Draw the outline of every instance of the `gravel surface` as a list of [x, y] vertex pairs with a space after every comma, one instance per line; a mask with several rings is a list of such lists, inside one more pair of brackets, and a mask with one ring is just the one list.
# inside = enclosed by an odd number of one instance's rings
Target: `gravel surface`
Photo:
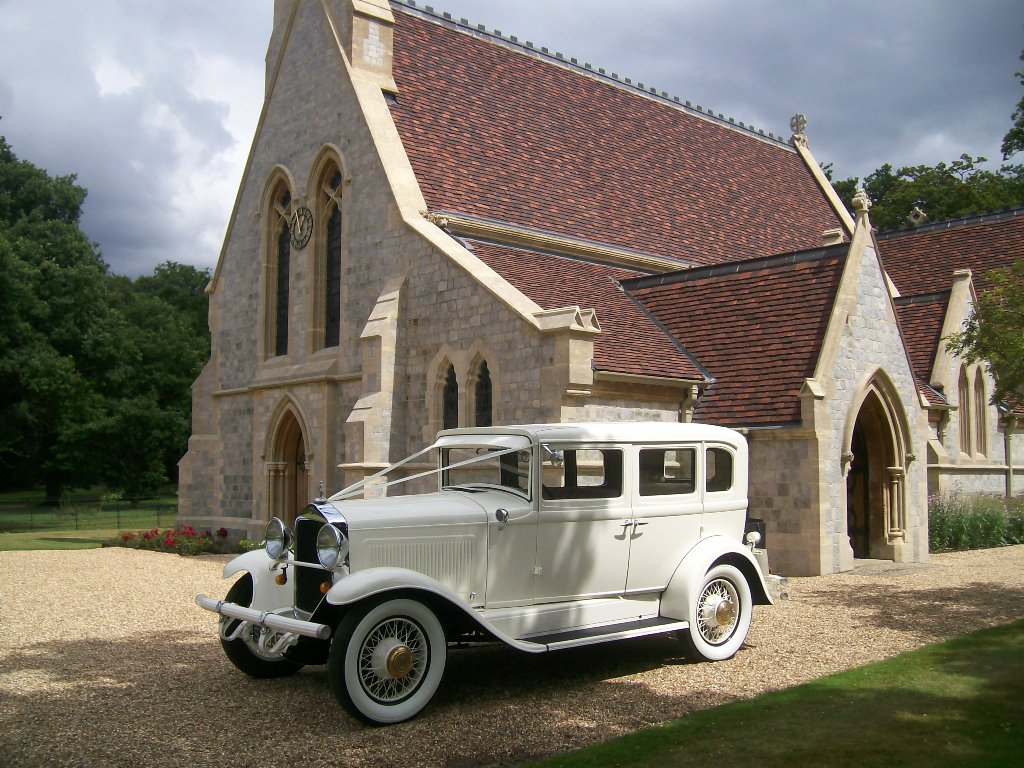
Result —
[[237, 672], [224, 657], [216, 637], [216, 618], [193, 603], [194, 594], [224, 595], [229, 584], [220, 578], [224, 557], [185, 558], [174, 555], [118, 549], [0, 553], [0, 766], [222, 766], [229, 768], [310, 764], [348, 766], [446, 766], [452, 768], [509, 764], [583, 746], [714, 705], [784, 687], [944, 639], [1024, 617], [1024, 545], [993, 550], [935, 555], [924, 565], [870, 564], [839, 576], [789, 579], [790, 601], [756, 609], [746, 645], [732, 661], [692, 665], [680, 658], [676, 642], [670, 637], [636, 640], [536, 656], [497, 646], [452, 650], [441, 690], [417, 720], [385, 728], [365, 727], [345, 715], [332, 696], [323, 668], [309, 668], [285, 680], [254, 681]]

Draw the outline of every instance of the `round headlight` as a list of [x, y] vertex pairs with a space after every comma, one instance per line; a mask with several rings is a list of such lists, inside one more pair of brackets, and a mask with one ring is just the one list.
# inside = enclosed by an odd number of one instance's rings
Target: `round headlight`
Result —
[[278, 560], [286, 557], [291, 544], [291, 533], [285, 525], [280, 519], [275, 517], [270, 520], [267, 527], [265, 537], [265, 549], [266, 553], [271, 559]]
[[341, 563], [348, 554], [348, 543], [342, 532], [330, 524], [326, 524], [319, 530], [317, 537], [317, 553], [320, 564], [325, 568], [331, 570]]

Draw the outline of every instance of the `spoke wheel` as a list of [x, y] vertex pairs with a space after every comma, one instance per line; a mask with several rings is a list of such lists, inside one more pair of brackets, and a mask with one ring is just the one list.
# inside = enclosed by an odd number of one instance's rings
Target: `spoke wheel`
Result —
[[[279, 654], [273, 654], [263, 651], [259, 645], [260, 633], [273, 631], [249, 625], [237, 639], [229, 640], [220, 639], [225, 654], [235, 667], [253, 678], [273, 678], [291, 675], [297, 672], [303, 665], [292, 661]], [[229, 590], [225, 600], [249, 608], [253, 597], [253, 584], [251, 575], [245, 573]], [[230, 628], [237, 625], [238, 620], [222, 617], [220, 621], [221, 625]]]
[[743, 574], [736, 568], [730, 565], [720, 565], [711, 569], [704, 577], [689, 615], [690, 627], [681, 636], [687, 655], [694, 660], [717, 661], [731, 658], [743, 644], [751, 622], [752, 602], [749, 586]]
[[443, 628], [431, 609], [418, 601], [407, 599], [391, 599], [351, 609], [340, 624], [332, 642], [328, 666], [329, 679], [336, 697], [346, 710], [364, 721], [381, 724], [399, 722], [415, 716], [427, 705], [440, 684], [446, 660], [446, 641]]

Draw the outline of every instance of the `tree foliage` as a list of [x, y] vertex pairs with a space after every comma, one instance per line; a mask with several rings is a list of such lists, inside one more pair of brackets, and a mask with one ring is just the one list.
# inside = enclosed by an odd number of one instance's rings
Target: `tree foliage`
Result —
[[178, 458], [184, 453], [190, 428], [190, 386], [208, 355], [204, 289], [209, 273], [179, 264], [161, 264], [152, 275], [133, 281], [110, 274], [100, 254], [78, 226], [86, 193], [73, 176], [55, 177], [19, 158], [0, 136], [0, 424], [0, 482], [9, 487], [45, 485], [49, 497], [56, 498], [66, 489], [102, 483], [136, 497], [171, 478]]
[[911, 216], [916, 208], [926, 215], [929, 222], [1024, 205], [1024, 165], [1008, 165], [995, 172], [979, 167], [987, 158], [964, 154], [950, 163], [941, 162], [934, 166], [906, 166], [895, 169], [889, 164], [885, 164], [864, 178], [863, 183], [856, 177], [832, 183], [849, 209], [853, 195], [861, 185], [873, 203], [870, 213], [872, 224], [879, 230], [899, 229], [912, 225]]
[[987, 361], [996, 383], [992, 399], [996, 402], [1020, 398], [1020, 393], [1024, 391], [1024, 259], [1017, 259], [1011, 267], [997, 269], [987, 273], [991, 287], [978, 295], [971, 313], [962, 330], [950, 337], [948, 344], [950, 351], [965, 358], [968, 362]]
[[[1010, 130], [1005, 134], [1001, 148], [1004, 160], [1008, 159], [1013, 155], [1024, 149], [1024, 96], [1018, 103], [1011, 117], [1014, 122]], [[1022, 86], [1024, 86], [1024, 71], [1015, 72], [1015, 76], [1019, 78]], [[1024, 62], [1024, 50], [1019, 57]]]

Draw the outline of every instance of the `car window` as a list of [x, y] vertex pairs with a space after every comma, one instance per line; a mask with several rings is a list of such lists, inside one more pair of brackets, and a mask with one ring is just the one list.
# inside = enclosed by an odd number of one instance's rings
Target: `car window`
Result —
[[623, 453], [617, 449], [549, 449], [544, 468], [543, 495], [547, 499], [583, 499], [616, 498], [622, 495]]
[[453, 447], [442, 449], [442, 486], [446, 488], [472, 486], [493, 486], [517, 491], [528, 495], [530, 486], [529, 479], [530, 455], [529, 451], [510, 451], [506, 449]]
[[695, 487], [696, 448], [675, 448], [673, 449], [642, 449], [639, 453], [639, 496], [651, 496], [694, 493]]
[[706, 449], [706, 492], [713, 492], [727, 491], [733, 486], [733, 458], [731, 453], [723, 448], [711, 447]]

